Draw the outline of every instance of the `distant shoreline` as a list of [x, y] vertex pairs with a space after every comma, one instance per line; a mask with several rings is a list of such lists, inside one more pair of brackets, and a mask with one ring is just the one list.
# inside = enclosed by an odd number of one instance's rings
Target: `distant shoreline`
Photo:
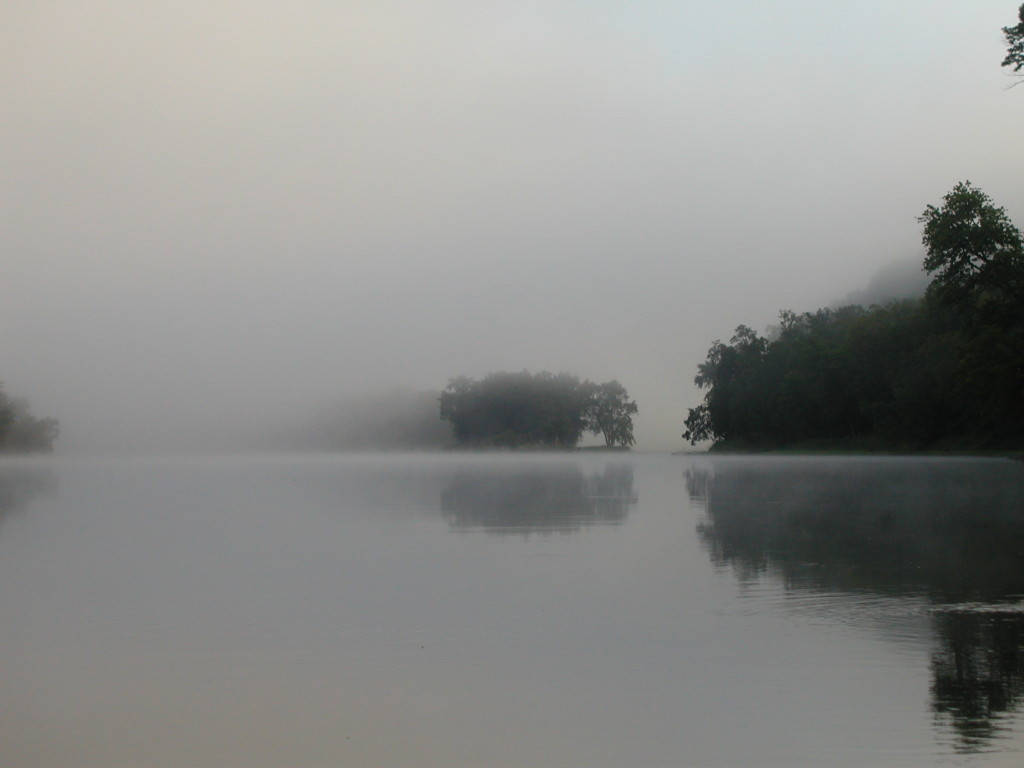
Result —
[[918, 450], [890, 448], [867, 449], [863, 448], [818, 448], [800, 447], [763, 449], [717, 448], [713, 447], [705, 451], [685, 450], [673, 452], [673, 455], [736, 456], [870, 456], [916, 457], [979, 458], [1004, 459], [1024, 462], [1024, 450], [970, 449], [926, 449]]

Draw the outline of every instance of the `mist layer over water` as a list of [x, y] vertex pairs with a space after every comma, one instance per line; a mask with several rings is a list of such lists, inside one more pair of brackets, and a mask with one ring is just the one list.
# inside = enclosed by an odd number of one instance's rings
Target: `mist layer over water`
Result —
[[1023, 743], [1017, 705], [1024, 687], [1024, 627], [1020, 611], [1024, 565], [1024, 470], [1010, 462], [935, 460], [748, 460], [658, 455], [547, 454], [476, 456], [453, 454], [10, 462], [0, 470], [0, 762], [5, 766], [428, 766], [852, 766], [1012, 764]]

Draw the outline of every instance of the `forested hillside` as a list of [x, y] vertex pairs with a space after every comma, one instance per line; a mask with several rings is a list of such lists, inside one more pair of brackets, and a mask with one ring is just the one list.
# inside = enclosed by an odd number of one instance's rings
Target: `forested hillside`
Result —
[[941, 206], [928, 206], [920, 218], [926, 255], [922, 268], [933, 278], [924, 297], [865, 308], [854, 306], [803, 313], [782, 312], [780, 325], [761, 337], [749, 327], [739, 326], [728, 344], [714, 341], [694, 383], [707, 391], [702, 403], [688, 411], [684, 437], [693, 443], [710, 440], [716, 448], [743, 450], [797, 447], [920, 450], [1024, 447], [1024, 240], [1005, 212], [967, 181], [947, 193]]

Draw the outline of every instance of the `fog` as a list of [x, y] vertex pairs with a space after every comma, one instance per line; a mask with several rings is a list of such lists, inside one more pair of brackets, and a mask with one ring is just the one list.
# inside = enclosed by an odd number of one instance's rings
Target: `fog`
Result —
[[0, 188], [0, 376], [9, 392], [29, 397], [34, 413], [61, 419], [61, 452], [220, 448], [307, 418], [342, 398], [380, 389], [440, 390], [451, 376], [502, 370], [565, 370], [596, 381], [619, 379], [638, 403], [637, 448], [681, 448], [682, 418], [700, 397], [691, 380], [710, 343], [741, 323], [764, 330], [782, 309], [813, 310], [864, 289], [896, 259], [921, 260], [917, 215], [961, 180], [970, 179], [1024, 225], [1024, 156], [1019, 152], [1024, 90], [1009, 90], [1000, 27], [1014, 23], [1017, 3], [992, 0], [881, 2], [466, 2], [277, 2], [36, 2], [9, 0], [0, 14], [0, 146], [4, 146]]

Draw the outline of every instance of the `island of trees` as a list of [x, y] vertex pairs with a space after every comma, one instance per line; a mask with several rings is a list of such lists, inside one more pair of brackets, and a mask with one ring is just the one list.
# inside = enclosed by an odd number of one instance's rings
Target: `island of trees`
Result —
[[741, 324], [727, 344], [715, 340], [694, 381], [706, 392], [703, 402], [688, 412], [683, 437], [693, 443], [710, 440], [714, 448], [730, 450], [825, 448], [919, 450], [1024, 448], [1024, 240], [1003, 209], [967, 181], [948, 192], [940, 206], [929, 205], [921, 216], [926, 257], [922, 267], [933, 278], [923, 298], [899, 300], [882, 306], [849, 306], [800, 314], [783, 310], [780, 324], [763, 336]]
[[55, 418], [37, 418], [32, 415], [27, 399], [9, 397], [0, 384], [0, 453], [17, 453], [50, 452], [59, 433], [59, 424]]
[[440, 417], [451, 424], [454, 437], [460, 446], [482, 447], [566, 449], [576, 447], [585, 432], [603, 435], [606, 447], [628, 447], [634, 443], [632, 417], [638, 409], [618, 380], [597, 384], [566, 373], [553, 374], [545, 371], [534, 374], [523, 371], [491, 373], [479, 380], [463, 376], [452, 378], [440, 397]]

